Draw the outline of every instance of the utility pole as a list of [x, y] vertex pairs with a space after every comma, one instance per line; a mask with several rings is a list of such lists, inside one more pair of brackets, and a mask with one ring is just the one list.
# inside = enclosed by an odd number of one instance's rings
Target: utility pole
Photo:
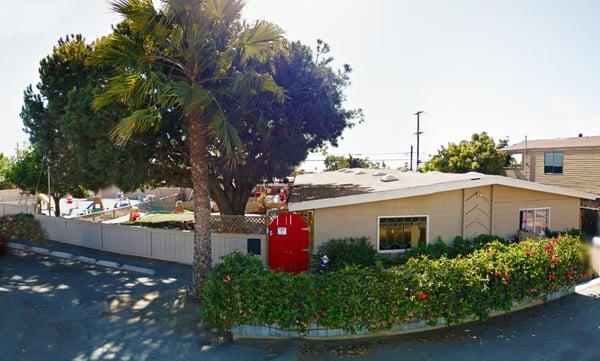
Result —
[[50, 169], [50, 163], [48, 159], [47, 173], [48, 173], [47, 183], [48, 193], [48, 216], [52, 216], [52, 210], [51, 205], [52, 201], [51, 190]]
[[413, 145], [411, 145], [410, 148], [410, 168], [409, 166], [410, 171], [413, 171]]
[[417, 111], [414, 115], [418, 116], [417, 117], [417, 132], [415, 133], [417, 137], [416, 148], [416, 170], [418, 171], [420, 163], [420, 158], [419, 160], [420, 152], [420, 135], [424, 133], [420, 131], [420, 115], [424, 112], [422, 111]]

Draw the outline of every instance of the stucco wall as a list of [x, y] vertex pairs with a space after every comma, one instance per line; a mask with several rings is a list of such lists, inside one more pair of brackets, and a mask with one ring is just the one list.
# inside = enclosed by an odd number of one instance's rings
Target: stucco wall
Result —
[[538, 192], [503, 186], [494, 186], [494, 204], [493, 227], [493, 233], [505, 237], [509, 237], [514, 235], [519, 226], [519, 210], [526, 208], [537, 208], [550, 207], [550, 229], [557, 231], [564, 230], [570, 228], [579, 228], [580, 204], [580, 199], [548, 193]]
[[375, 247], [376, 245], [378, 226], [378, 216], [402, 216], [429, 215], [429, 242], [433, 242], [440, 235], [445, 241], [449, 241], [462, 232], [462, 222], [463, 190], [457, 190], [429, 195], [345, 206], [320, 209], [315, 210], [314, 243], [315, 249], [323, 242], [333, 238], [368, 236]]
[[[463, 234], [464, 194], [463, 189], [423, 196], [319, 209], [314, 211], [315, 222], [314, 229], [314, 245], [315, 249], [322, 243], [333, 238], [368, 236], [375, 248], [377, 244], [378, 216], [408, 216], [425, 215], [429, 216], [428, 242], [433, 243], [439, 236], [447, 243], [451, 243], [454, 237]], [[555, 230], [563, 230], [569, 228], [579, 228], [579, 210], [580, 200], [576, 198], [503, 186], [492, 186], [492, 233], [504, 237], [511, 237], [516, 234], [519, 226], [519, 209], [532, 208], [551, 207], [550, 229]]]

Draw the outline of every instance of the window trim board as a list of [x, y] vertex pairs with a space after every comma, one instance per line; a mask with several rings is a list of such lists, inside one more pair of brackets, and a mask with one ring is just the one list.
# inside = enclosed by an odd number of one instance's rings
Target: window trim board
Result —
[[381, 216], [377, 216], [377, 236], [376, 240], [377, 252], [386, 254], [401, 253], [405, 252], [408, 248], [401, 249], [395, 250], [380, 250], [380, 220], [383, 218], [401, 218], [422, 217], [426, 217], [426, 238], [425, 243], [429, 245], [430, 233], [430, 215], [426, 214], [422, 214], [420, 215], [395, 215]]

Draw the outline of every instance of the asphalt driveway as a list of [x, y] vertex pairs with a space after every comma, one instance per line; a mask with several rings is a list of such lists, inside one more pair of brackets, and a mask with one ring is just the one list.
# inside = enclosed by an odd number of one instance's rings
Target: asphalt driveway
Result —
[[[150, 276], [29, 253], [12, 252], [8, 257], [0, 258], [0, 360], [265, 360], [337, 360], [349, 358], [363, 360], [600, 360], [600, 285], [554, 302], [483, 323], [473, 323], [438, 331], [380, 339], [346, 342], [309, 342], [305, 341], [265, 342], [249, 341], [229, 342], [202, 326], [200, 305], [185, 295], [190, 267], [168, 263], [152, 262], [156, 275]], [[132, 258], [132, 264], [139, 260]]]

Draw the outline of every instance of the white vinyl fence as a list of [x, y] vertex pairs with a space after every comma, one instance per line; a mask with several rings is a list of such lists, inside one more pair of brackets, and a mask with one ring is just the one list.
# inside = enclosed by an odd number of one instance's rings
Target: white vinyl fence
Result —
[[34, 205], [17, 204], [9, 203], [0, 203], [0, 216], [19, 214], [20, 213], [33, 214], [35, 209]]
[[[146, 228], [131, 226], [97, 223], [35, 214], [34, 218], [38, 220], [50, 239], [59, 242], [122, 254], [176, 262], [190, 265], [193, 261], [193, 232], [167, 229]], [[212, 233], [212, 249], [213, 263], [218, 263], [221, 257], [236, 251], [247, 253], [249, 249], [261, 255], [263, 262], [267, 263], [267, 235], [261, 234]], [[19, 205], [0, 203], [0, 216], [23, 213], [34, 214], [34, 206]]]
[[[193, 232], [167, 229], [161, 229], [98, 223], [39, 215], [35, 215], [50, 239], [56, 241], [101, 250], [117, 253], [188, 264], [193, 263]], [[259, 248], [261, 257], [266, 264], [267, 258], [267, 236], [263, 234], [246, 234], [212, 233], [212, 249], [213, 263], [218, 263], [220, 258], [237, 250], [243, 253], [248, 253], [248, 244], [260, 244]]]

